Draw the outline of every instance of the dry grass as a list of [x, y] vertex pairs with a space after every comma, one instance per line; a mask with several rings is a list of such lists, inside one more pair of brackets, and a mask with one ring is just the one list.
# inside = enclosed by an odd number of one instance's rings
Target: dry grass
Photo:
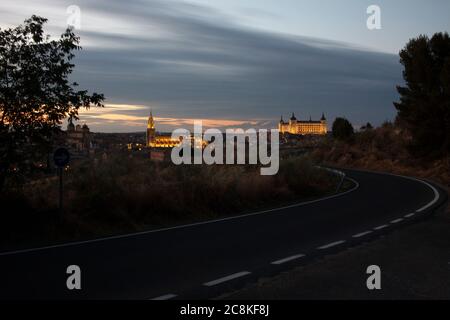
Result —
[[119, 154], [98, 162], [88, 162], [80, 163], [65, 174], [65, 207], [63, 219], [58, 218], [57, 202], [58, 198], [58, 183], [55, 178], [42, 180], [38, 183], [28, 184], [21, 193], [16, 193], [2, 199], [5, 206], [11, 208], [8, 213], [3, 215], [3, 222], [0, 226], [2, 244], [51, 242], [103, 236], [113, 234], [143, 230], [226, 216], [316, 197], [333, 192], [338, 179], [327, 172], [316, 168], [308, 158], [297, 157], [281, 161], [279, 174], [275, 176], [261, 176], [259, 166], [175, 166], [169, 163], [154, 163], [142, 158], [130, 158], [126, 155]]
[[430, 179], [450, 188], [450, 158], [436, 159], [432, 160], [428, 159], [418, 159], [411, 156], [407, 149], [408, 141], [409, 138], [392, 125], [387, 124], [379, 128], [363, 132], [357, 133], [352, 142], [341, 142], [330, 139], [323, 142], [321, 146], [313, 152], [313, 158], [320, 162], [331, 163], [340, 166], [346, 167], [361, 168], [394, 173]]

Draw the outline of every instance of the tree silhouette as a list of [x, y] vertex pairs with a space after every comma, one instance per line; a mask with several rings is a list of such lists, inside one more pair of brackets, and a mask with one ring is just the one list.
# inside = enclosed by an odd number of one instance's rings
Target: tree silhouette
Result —
[[25, 20], [24, 24], [13, 28], [0, 30], [0, 191], [3, 187], [7, 176], [12, 166], [25, 169], [32, 158], [37, 156], [51, 144], [52, 137], [60, 128], [61, 123], [65, 118], [78, 119], [78, 109], [83, 108], [88, 108], [92, 105], [103, 106], [104, 95], [95, 93], [89, 95], [87, 91], [76, 91], [77, 84], [69, 82], [68, 77], [73, 70], [74, 66], [71, 62], [74, 56], [74, 51], [80, 50], [79, 39], [69, 27], [57, 40], [50, 40], [49, 35], [45, 35], [43, 27], [47, 19], [33, 15], [30, 19]]
[[400, 94], [400, 101], [393, 103], [398, 111], [397, 122], [406, 127], [412, 138], [411, 151], [418, 156], [437, 156], [448, 155], [450, 146], [450, 39], [448, 33], [437, 33], [430, 39], [425, 35], [411, 40], [400, 53], [400, 61], [404, 67], [403, 76], [406, 86], [398, 86], [397, 89]]
[[350, 122], [347, 119], [343, 118], [336, 118], [332, 126], [332, 134], [334, 138], [341, 140], [347, 140], [354, 136], [354, 129]]
[[360, 128], [362, 130], [372, 130], [373, 128], [372, 124], [369, 122], [368, 123]]

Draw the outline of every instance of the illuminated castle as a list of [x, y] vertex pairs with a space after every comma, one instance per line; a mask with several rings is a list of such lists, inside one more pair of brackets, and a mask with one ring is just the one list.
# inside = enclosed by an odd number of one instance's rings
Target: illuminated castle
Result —
[[280, 133], [285, 134], [283, 133], [288, 133], [296, 135], [327, 135], [327, 123], [324, 113], [319, 121], [311, 121], [313, 120], [305, 121], [297, 120], [293, 112], [291, 119], [290, 117], [289, 122], [284, 122], [282, 116], [279, 125], [279, 129]]
[[155, 126], [155, 122], [153, 116], [151, 111], [148, 119], [147, 130], [146, 143], [147, 147], [156, 148], [172, 148], [181, 144], [181, 140], [179, 139], [173, 139], [172, 140], [171, 135], [166, 135], [156, 134]]

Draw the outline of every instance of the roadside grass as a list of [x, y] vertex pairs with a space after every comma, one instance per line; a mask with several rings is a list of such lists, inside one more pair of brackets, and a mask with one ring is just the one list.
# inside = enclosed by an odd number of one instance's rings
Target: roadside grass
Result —
[[124, 154], [117, 154], [99, 161], [85, 161], [77, 164], [65, 173], [64, 198], [64, 210], [62, 216], [58, 209], [58, 182], [56, 178], [45, 179], [22, 185], [15, 190], [1, 196], [1, 202], [4, 209], [0, 226], [0, 250], [65, 242], [148, 230], [226, 217], [295, 203], [333, 194], [339, 181], [338, 177], [326, 171], [315, 167], [313, 162], [307, 156], [293, 157], [281, 160], [279, 173], [274, 176], [260, 176], [259, 166], [209, 166], [203, 165], [193, 166], [176, 166], [169, 163], [156, 163], [143, 158], [130, 157]]
[[450, 189], [450, 157], [446, 157], [438, 159], [422, 159], [414, 157], [408, 152], [408, 146], [410, 139], [407, 135], [391, 124], [387, 123], [381, 127], [371, 130], [356, 133], [353, 140], [345, 142], [332, 139], [326, 139], [310, 154], [315, 161], [340, 167], [344, 167], [366, 169], [393, 173], [421, 178], [430, 179]]

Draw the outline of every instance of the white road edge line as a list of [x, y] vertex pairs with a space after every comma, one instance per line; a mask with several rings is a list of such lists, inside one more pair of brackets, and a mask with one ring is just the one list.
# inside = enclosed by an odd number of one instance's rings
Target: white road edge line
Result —
[[421, 182], [426, 185], [433, 190], [434, 194], [434, 199], [429, 203], [423, 207], [415, 211], [418, 212], [422, 212], [424, 211], [435, 204], [439, 199], [439, 193], [437, 189], [435, 187], [428, 183], [424, 181], [412, 178], [413, 179]]
[[402, 218], [398, 218], [400, 219], [396, 219], [390, 222], [391, 224], [395, 224], [403, 221], [405, 219]]
[[286, 258], [271, 262], [271, 264], [276, 265], [278, 265], [295, 260], [306, 256], [303, 254], [297, 254], [299, 255], [294, 255]]
[[406, 218], [410, 218], [414, 216], [415, 214], [416, 213], [411, 213], [404, 216]]
[[174, 294], [168, 294], [154, 298], [150, 299], [151, 300], [157, 301], [168, 300], [172, 299], [178, 296]]
[[380, 225], [382, 226], [375, 227], [374, 230], [380, 230], [384, 229], [388, 227], [388, 225]]
[[[279, 210], [302, 206], [338, 197], [343, 196], [358, 189], [360, 185], [358, 182], [351, 178], [347, 177], [346, 178], [354, 183], [355, 187], [345, 192], [314, 200], [300, 203], [284, 207], [266, 210], [258, 212], [221, 219], [219, 219], [172, 227], [146, 231], [122, 235], [83, 241], [77, 241], [63, 244], [47, 246], [36, 248], [26, 249], [6, 252], [0, 253], [1, 256], [26, 253], [40, 251], [50, 249], [80, 245], [84, 244], [100, 242], [109, 240], [126, 238], [171, 230], [184, 228], [201, 225], [209, 224], [253, 216]], [[416, 211], [418, 214], [436, 203], [439, 199], [439, 191], [430, 184], [422, 180], [415, 178], [388, 173], [357, 169], [359, 170], [352, 170], [356, 171], [387, 175], [399, 177], [406, 179], [408, 179], [422, 183], [426, 185], [433, 190], [435, 197], [431, 202]]]
[[225, 218], [212, 220], [189, 224], [165, 228], [134, 233], [115, 236], [101, 238], [83, 241], [78, 241], [62, 244], [47, 246], [36, 248], [17, 250], [0, 253], [1, 256], [26, 253], [39, 251], [58, 248], [67, 247], [86, 244], [106, 241], [109, 240], [120, 239], [167, 231], [216, 223], [239, 219], [260, 215], [276, 211], [299, 207], [343, 196], [357, 190], [360, 186], [358, 182], [351, 178], [347, 177], [345, 178], [353, 182], [356, 185], [351, 189], [341, 193], [317, 199], [277, 208], [270, 209], [247, 214]]
[[252, 273], [247, 271], [243, 271], [238, 273], [237, 273], [227, 276], [221, 278], [208, 282], [207, 282], [202, 285], [209, 287], [213, 286], [238, 278], [251, 274]]
[[415, 211], [419, 213], [424, 211], [435, 204], [439, 199], [440, 198], [438, 190], [433, 186], [429, 183], [423, 180], [417, 178], [399, 175], [390, 173], [373, 171], [369, 170], [356, 169], [352, 169], [352, 170], [357, 171], [369, 173], [381, 174], [391, 176], [398, 177], [411, 180], [422, 183], [423, 184], [427, 186], [433, 191], [434, 195], [434, 199], [423, 207]]
[[317, 249], [322, 250], [326, 249], [342, 244], [346, 242], [345, 240], [340, 240], [342, 241], [338, 241], [322, 246], [317, 248]]
[[351, 237], [355, 238], [359, 238], [372, 233], [374, 231], [367, 231], [365, 232], [361, 232], [363, 233], [356, 234]]

